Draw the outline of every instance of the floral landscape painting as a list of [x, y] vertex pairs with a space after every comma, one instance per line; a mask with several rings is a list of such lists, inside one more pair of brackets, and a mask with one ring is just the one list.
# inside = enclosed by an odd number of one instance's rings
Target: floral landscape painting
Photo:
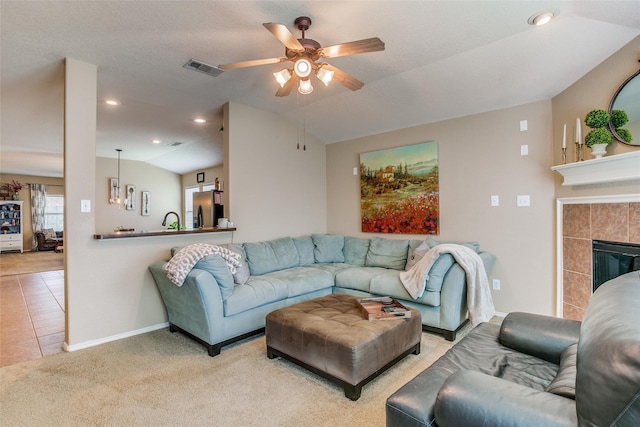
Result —
[[439, 234], [439, 188], [437, 143], [433, 141], [424, 143], [360, 154], [361, 210], [363, 232], [395, 233], [404, 234]]

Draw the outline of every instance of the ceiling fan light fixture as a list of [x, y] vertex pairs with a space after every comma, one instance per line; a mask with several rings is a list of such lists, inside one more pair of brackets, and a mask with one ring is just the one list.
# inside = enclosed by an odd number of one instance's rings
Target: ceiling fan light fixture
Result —
[[291, 74], [289, 70], [288, 69], [284, 69], [280, 71], [273, 74], [277, 82], [280, 86], [280, 87], [284, 87], [287, 81], [291, 78]]
[[334, 74], [334, 70], [328, 70], [322, 67], [317, 71], [316, 75], [319, 80], [323, 82], [325, 86], [328, 86], [332, 80]]
[[299, 81], [298, 92], [305, 95], [313, 92], [313, 87], [309, 79], [302, 79]]
[[311, 74], [312, 70], [312, 66], [310, 61], [305, 58], [303, 58], [296, 61], [294, 66], [294, 70], [297, 76], [302, 79], [307, 77]]

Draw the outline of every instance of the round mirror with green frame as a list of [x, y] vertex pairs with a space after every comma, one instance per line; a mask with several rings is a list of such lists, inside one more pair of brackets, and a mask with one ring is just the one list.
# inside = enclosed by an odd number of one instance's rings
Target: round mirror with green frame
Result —
[[614, 110], [621, 110], [625, 112], [628, 118], [628, 122], [620, 129], [616, 129], [613, 121], [609, 123], [610, 128], [614, 137], [619, 141], [625, 144], [636, 146], [640, 146], [640, 70], [639, 70], [622, 83], [613, 96], [609, 106], [609, 112], [611, 115]]

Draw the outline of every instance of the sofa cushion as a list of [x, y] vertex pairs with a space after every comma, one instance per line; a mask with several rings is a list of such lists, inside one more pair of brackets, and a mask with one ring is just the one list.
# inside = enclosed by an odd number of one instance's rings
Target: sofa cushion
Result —
[[354, 268], [354, 266], [350, 264], [342, 263], [325, 263], [321, 264], [311, 264], [306, 267], [318, 269], [329, 272], [334, 276], [340, 272], [349, 269]]
[[46, 240], [54, 240], [58, 237], [57, 236], [54, 229], [52, 228], [46, 228], [48, 229], [43, 229], [42, 232]]
[[342, 271], [336, 274], [335, 279], [335, 286], [349, 289], [353, 289], [368, 292], [370, 291], [370, 283], [372, 278], [381, 275], [388, 271], [387, 269], [376, 267], [355, 267]]
[[284, 269], [299, 266], [299, 261], [298, 252], [293, 241], [290, 237], [277, 239], [263, 242], [253, 243], [244, 243], [244, 247], [251, 275], [255, 276]]
[[370, 292], [377, 295], [386, 296], [390, 296], [395, 298], [431, 306], [437, 307], [441, 305], [440, 291], [434, 291], [427, 289], [419, 299], [413, 299], [407, 291], [400, 279], [399, 274], [402, 272], [395, 270], [385, 269], [383, 273], [371, 278], [370, 283]]
[[227, 299], [233, 292], [235, 284], [233, 276], [225, 260], [218, 255], [208, 255], [197, 262], [193, 268], [204, 270], [212, 274], [218, 283], [223, 301]]
[[430, 236], [426, 239], [431, 247], [435, 247], [436, 245], [441, 244], [449, 243], [462, 245], [467, 247], [473, 250], [477, 253], [481, 252], [480, 251], [480, 246], [479, 242], [475, 241], [468, 242], [450, 241], [437, 241]]
[[312, 234], [312, 238], [314, 245], [314, 255], [316, 263], [341, 263], [345, 260], [343, 252], [344, 244], [344, 236], [340, 235], [330, 235]]
[[344, 238], [344, 246], [343, 250], [345, 263], [360, 266], [365, 266], [367, 252], [368, 252], [370, 241], [369, 239], [346, 236]]
[[276, 278], [264, 279], [263, 276], [252, 276], [244, 285], [235, 287], [231, 296], [224, 303], [224, 316], [226, 317], [241, 313], [269, 303], [286, 299], [288, 294], [287, 284], [283, 281]]
[[236, 273], [233, 274], [234, 282], [237, 284], [245, 284], [248, 280], [250, 276], [250, 272], [248, 263], [245, 252], [242, 245], [236, 244], [225, 244], [221, 246], [226, 248], [240, 255], [241, 266], [236, 268]]
[[305, 236], [301, 237], [293, 238], [294, 244], [298, 252], [299, 261], [299, 265], [302, 266], [313, 264], [315, 262], [314, 253], [314, 245], [311, 236]]
[[259, 278], [269, 281], [276, 280], [286, 283], [287, 288], [287, 297], [294, 297], [316, 291], [321, 289], [330, 288], [334, 285], [334, 278], [333, 274], [323, 270], [310, 267], [295, 267], [289, 269], [267, 273]]
[[373, 237], [370, 242], [369, 249], [367, 253], [365, 265], [368, 267], [377, 267], [388, 268], [398, 270], [403, 270], [406, 264], [409, 240], [385, 239], [386, 238]]
[[561, 354], [560, 364], [557, 375], [546, 388], [545, 391], [569, 398], [575, 399], [576, 372], [577, 354], [577, 343], [575, 343], [566, 348]]

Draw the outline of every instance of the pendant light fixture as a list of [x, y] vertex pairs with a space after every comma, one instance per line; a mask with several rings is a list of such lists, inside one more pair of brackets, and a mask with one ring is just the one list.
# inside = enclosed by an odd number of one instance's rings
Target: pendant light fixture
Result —
[[117, 178], [114, 184], [112, 180], [111, 184], [110, 204], [115, 204], [118, 208], [122, 206], [121, 190], [120, 181], [120, 158], [122, 149], [116, 149], [117, 155]]

